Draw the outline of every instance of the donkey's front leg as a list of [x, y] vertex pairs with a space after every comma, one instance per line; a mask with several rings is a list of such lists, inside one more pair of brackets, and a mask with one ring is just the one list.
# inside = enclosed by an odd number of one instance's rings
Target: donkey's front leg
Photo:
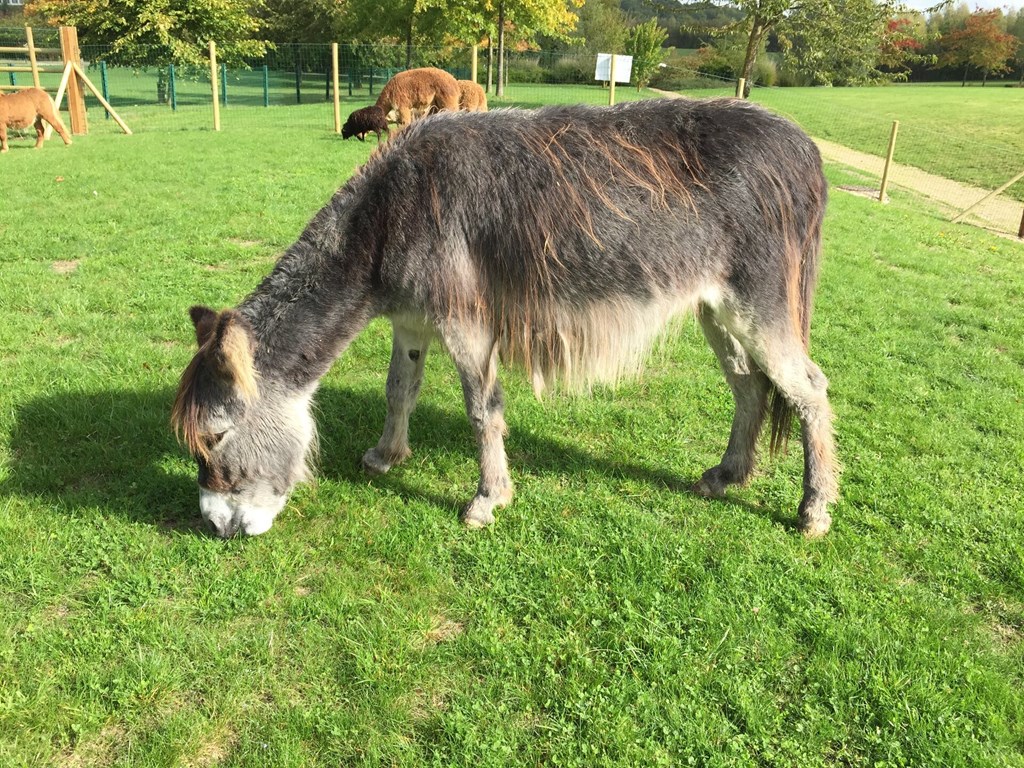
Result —
[[480, 477], [477, 493], [464, 509], [462, 520], [470, 528], [484, 527], [494, 522], [493, 509], [509, 504], [513, 495], [513, 486], [509, 476], [504, 445], [506, 426], [504, 419], [504, 399], [502, 389], [497, 379], [497, 346], [488, 334], [478, 328], [454, 338], [446, 337], [446, 343], [454, 359], [460, 375], [467, 413], [475, 434], [479, 451]]
[[387, 414], [383, 433], [377, 445], [366, 452], [362, 459], [363, 469], [372, 474], [382, 474], [411, 455], [408, 438], [408, 423], [421, 387], [425, 361], [431, 334], [424, 328], [403, 325], [393, 321], [393, 348], [386, 386]]

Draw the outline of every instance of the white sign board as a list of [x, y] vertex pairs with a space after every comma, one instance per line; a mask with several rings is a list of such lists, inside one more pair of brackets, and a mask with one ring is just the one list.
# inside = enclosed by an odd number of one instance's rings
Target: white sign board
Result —
[[[614, 55], [614, 71], [616, 83], [629, 83], [631, 78], [632, 60], [632, 56], [624, 55]], [[598, 81], [610, 81], [610, 76], [611, 62], [612, 54], [598, 53], [597, 58], [594, 79]]]

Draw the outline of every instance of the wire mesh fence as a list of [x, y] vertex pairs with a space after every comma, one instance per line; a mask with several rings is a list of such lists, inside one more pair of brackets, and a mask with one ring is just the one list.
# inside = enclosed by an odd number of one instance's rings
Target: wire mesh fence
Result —
[[[281, 126], [329, 129], [333, 126], [332, 54], [330, 44], [293, 44], [277, 46], [263, 58], [247, 60], [241, 65], [218, 64], [216, 73], [223, 128], [265, 121], [254, 110], [273, 110], [273, 121]], [[212, 74], [208, 65], [177, 65], [152, 58], [125, 67], [110, 46], [82, 45], [81, 49], [83, 69], [134, 132], [212, 128]], [[497, 97], [498, 63], [483, 50], [478, 57], [478, 81], [487, 88], [492, 105], [534, 107], [554, 103], [608, 103], [608, 85], [594, 80], [594, 55], [571, 52], [509, 52], [503, 68], [502, 98]], [[345, 113], [374, 102], [386, 81], [409, 66], [440, 66], [459, 79], [470, 79], [472, 68], [472, 49], [429, 49], [377, 44], [339, 46], [339, 93]], [[734, 86], [720, 79], [689, 72], [683, 90], [732, 94]], [[104, 123], [115, 130], [97, 99], [87, 94], [86, 104], [91, 130], [103, 130]], [[652, 93], [621, 84], [616, 90], [616, 100], [652, 97]], [[60, 82], [60, 73], [42, 73], [41, 86], [53, 94]]]
[[[967, 210], [965, 221], [1016, 235], [1024, 205], [1024, 178], [1011, 184], [983, 204], [972, 207], [1024, 169], [1024, 146], [997, 141], [981, 142], [969, 131], [939, 131], [911, 120], [902, 120], [889, 183], [893, 189], [910, 190], [933, 206], [936, 213], [949, 219]], [[332, 52], [330, 44], [290, 44], [277, 46], [263, 57], [232, 65], [220, 64], [215, 71], [223, 130], [334, 130]], [[159, 61], [155, 55], [132, 66], [121, 65], [112, 46], [81, 46], [83, 69], [134, 132], [213, 129], [211, 69], [208, 65], [180, 65]], [[875, 109], [844, 109], [835, 97], [842, 89], [753, 88], [750, 98], [792, 118], [819, 141], [825, 158], [855, 171], [869, 190], [878, 187], [893, 121]], [[491, 106], [535, 107], [561, 103], [609, 103], [608, 85], [594, 80], [595, 57], [591, 54], [568, 51], [509, 52], [501, 70], [503, 96], [497, 97], [499, 71], [495, 57], [485, 49], [479, 51], [477, 81], [485, 86]], [[471, 78], [473, 58], [471, 48], [408, 48], [403, 45], [339, 45], [338, 82], [343, 115], [374, 102], [386, 81], [407, 67], [439, 66], [460, 79]], [[737, 81], [681, 66], [678, 58], [655, 73], [651, 89], [619, 84], [615, 93], [616, 101], [672, 95], [702, 97], [735, 95]], [[119, 131], [97, 100], [87, 93], [86, 103], [90, 132]], [[0, 29], [0, 46], [24, 44], [24, 30]], [[57, 46], [56, 30], [44, 29], [36, 32], [37, 46]], [[59, 72], [43, 72], [40, 84], [53, 94], [60, 80]], [[10, 81], [28, 82], [28, 75], [9, 73]]]

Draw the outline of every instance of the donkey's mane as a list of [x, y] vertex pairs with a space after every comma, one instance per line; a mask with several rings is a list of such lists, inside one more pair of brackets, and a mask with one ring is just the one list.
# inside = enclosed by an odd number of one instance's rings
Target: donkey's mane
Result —
[[209, 456], [211, 436], [203, 432], [202, 423], [205, 413], [203, 384], [209, 385], [209, 379], [218, 380], [216, 386], [232, 388], [236, 396], [248, 402], [258, 397], [258, 389], [252, 353], [252, 341], [248, 324], [236, 310], [227, 310], [218, 315], [208, 311], [208, 317], [199, 320], [203, 308], [193, 307], [192, 314], [201, 346], [182, 374], [171, 412], [171, 422], [176, 434], [193, 456], [204, 458]]

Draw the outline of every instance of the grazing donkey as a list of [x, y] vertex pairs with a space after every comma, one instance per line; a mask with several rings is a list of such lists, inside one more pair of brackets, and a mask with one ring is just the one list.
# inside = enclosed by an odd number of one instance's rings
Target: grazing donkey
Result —
[[707, 470], [694, 487], [699, 494], [721, 497], [729, 485], [745, 483], [754, 469], [756, 440], [770, 412], [773, 450], [783, 446], [794, 410], [801, 424], [805, 471], [798, 523], [807, 536], [825, 535], [831, 523], [826, 505], [837, 497], [837, 471], [825, 377], [807, 353], [813, 292], [817, 278], [826, 188], [816, 147], [796, 126], [747, 102], [729, 100], [650, 100], [611, 107], [566, 106], [484, 113], [442, 113], [415, 123], [379, 149], [315, 217], [256, 290], [234, 310], [191, 309], [200, 350], [183, 373], [171, 420], [199, 464], [200, 510], [221, 536], [266, 532], [294, 485], [306, 476], [306, 459], [316, 438], [309, 405], [321, 377], [372, 317], [387, 316], [393, 325], [393, 347], [386, 388], [387, 410], [383, 436], [362, 458], [366, 471], [382, 474], [409, 456], [408, 423], [421, 383], [428, 346], [437, 337], [451, 355], [461, 377], [465, 404], [479, 447], [480, 481], [462, 517], [472, 527], [490, 525], [495, 508], [509, 503], [513, 492], [504, 447], [503, 395], [498, 379], [498, 359], [525, 367], [538, 393], [550, 384], [576, 389], [637, 371], [657, 334], [674, 315], [694, 309], [725, 374], [737, 407], [722, 463]]

